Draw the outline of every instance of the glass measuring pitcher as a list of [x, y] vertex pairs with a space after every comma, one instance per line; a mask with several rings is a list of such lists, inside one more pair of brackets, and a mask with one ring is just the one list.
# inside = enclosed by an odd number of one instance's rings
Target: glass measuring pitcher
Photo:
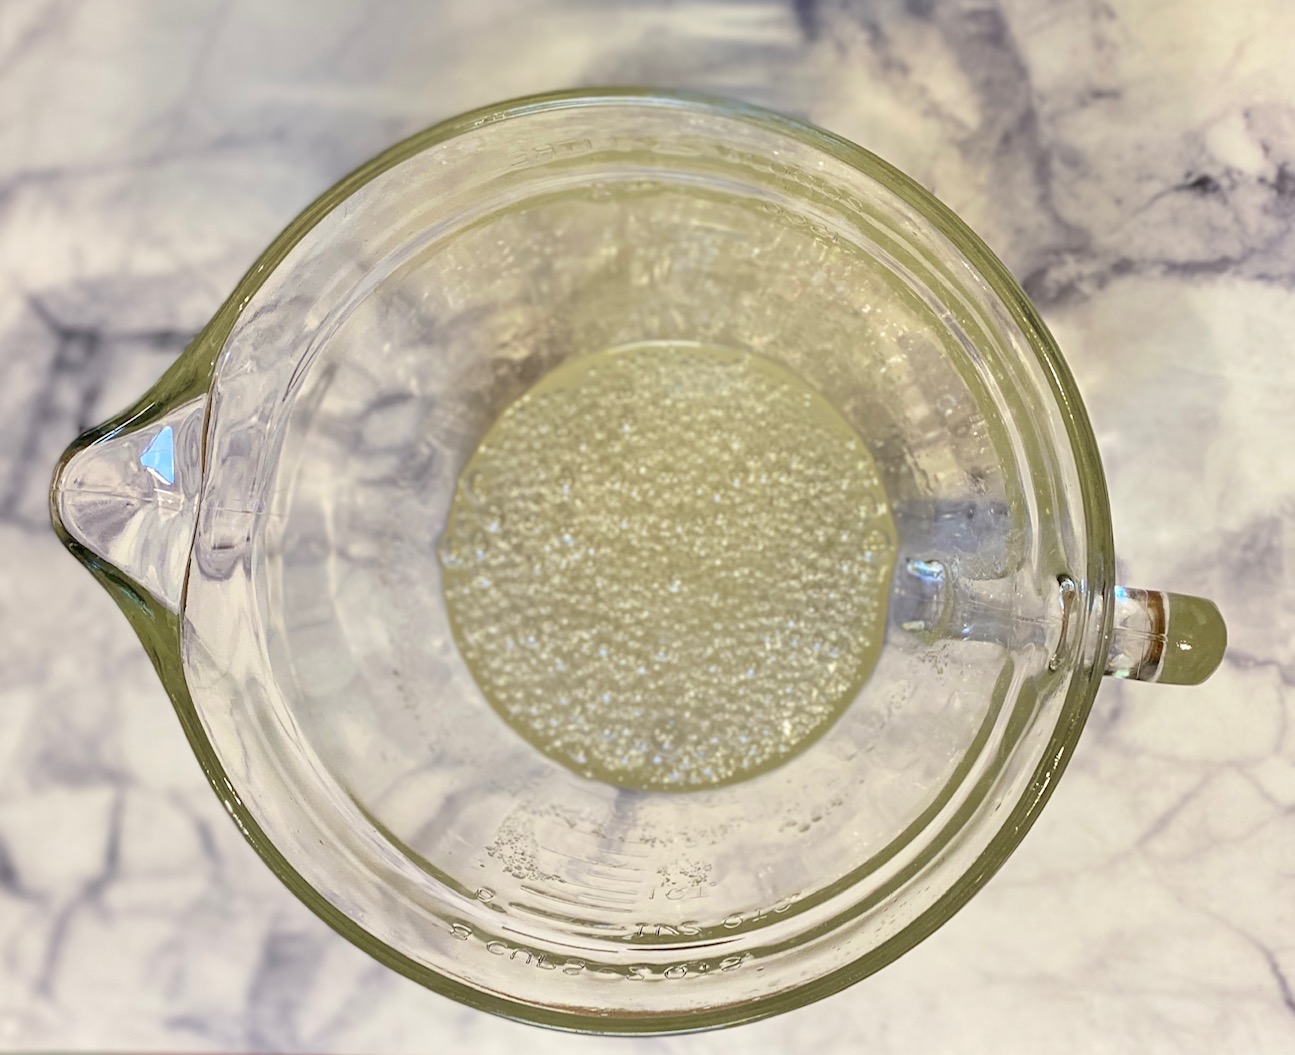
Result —
[[[922, 188], [868, 153], [816, 128], [739, 104], [631, 91], [537, 97], [466, 114], [394, 147], [329, 190], [276, 240], [174, 366], [133, 408], [77, 440], [60, 461], [50, 499], [57, 534], [115, 597], [151, 655], [208, 778], [251, 843], [291, 890], [341, 933], [394, 969], [459, 1001], [522, 1020], [580, 1030], [644, 1034], [734, 1024], [823, 997], [885, 965], [941, 925], [991, 876], [1028, 829], [1070, 756], [1103, 675], [1197, 683], [1221, 661], [1226, 631], [1209, 601], [1116, 586], [1109, 509], [1097, 450], [1071, 375], [1026, 296], [982, 243]], [[804, 750], [749, 779], [686, 791], [636, 790], [581, 776], [518, 736], [489, 703], [458, 650], [447, 614], [437, 548], [463, 467], [500, 413], [572, 358], [640, 342], [693, 342], [752, 353], [787, 368], [834, 406], [873, 455], [897, 538], [879, 659], [848, 708]]]

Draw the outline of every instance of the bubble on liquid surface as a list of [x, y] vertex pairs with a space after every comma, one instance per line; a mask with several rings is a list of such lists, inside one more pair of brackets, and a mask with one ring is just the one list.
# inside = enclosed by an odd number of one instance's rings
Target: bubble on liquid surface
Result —
[[439, 547], [446, 603], [459, 649], [493, 708], [532, 745], [582, 775], [638, 790], [687, 790], [729, 783], [771, 769], [811, 742], [849, 705], [874, 665], [880, 648], [896, 535], [873, 461], [856, 432], [832, 405], [783, 366], [748, 353], [697, 345], [653, 342], [571, 359], [546, 376], [496, 420], [463, 471]]

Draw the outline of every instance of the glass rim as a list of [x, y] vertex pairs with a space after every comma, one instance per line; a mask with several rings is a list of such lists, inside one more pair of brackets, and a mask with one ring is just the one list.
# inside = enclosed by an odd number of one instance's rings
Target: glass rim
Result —
[[[1009, 312], [1044, 371], [1062, 417], [1079, 476], [1087, 545], [1090, 604], [1105, 596], [1114, 580], [1114, 557], [1108, 496], [1096, 442], [1072, 374], [1033, 304], [1005, 266], [968, 226], [920, 184], [866, 149], [804, 121], [746, 103], [689, 92], [626, 87], [559, 91], [506, 100], [453, 117], [400, 141], [339, 180], [304, 209], [264, 251], [162, 381], [134, 408], [76, 441], [63, 458], [100, 436], [208, 389], [221, 348], [245, 306], [294, 247], [332, 210], [381, 174], [429, 148], [489, 124], [559, 109], [649, 105], [714, 114], [760, 126], [823, 152], [883, 185], [931, 223], [975, 268]], [[544, 1007], [477, 989], [420, 964], [359, 926], [318, 892], [279, 851], [248, 810], [207, 737], [187, 687], [180, 656], [181, 620], [159, 604], [146, 611], [126, 612], [152, 657], [206, 778], [250, 844], [293, 895], [342, 936], [386, 966], [432, 990], [468, 1006], [517, 1021], [579, 1033], [651, 1035], [691, 1032], [747, 1023], [800, 1007], [842, 990], [900, 957], [950, 919], [990, 878], [1017, 847], [1049, 797], [1078, 740], [1102, 675], [1102, 665], [1078, 660], [1056, 724], [1026, 791], [1012, 806], [983, 851], [940, 898], [884, 943], [822, 977], [760, 1000], [671, 1015], [619, 1018]], [[138, 599], [140, 589], [115, 570], [92, 564], [91, 569], [117, 596], [124, 587]], [[1100, 620], [1098, 656], [1110, 631], [1109, 613]], [[55, 530], [75, 554], [81, 549], [67, 537], [55, 515]]]

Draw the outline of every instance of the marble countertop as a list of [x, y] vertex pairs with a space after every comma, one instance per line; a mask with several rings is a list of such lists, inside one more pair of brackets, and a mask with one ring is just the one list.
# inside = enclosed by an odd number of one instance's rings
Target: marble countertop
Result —
[[[1288, 455], [1295, 415], [1295, 175], [1295, 8], [1283, 0], [1211, 4], [1156, 0], [713, 0], [707, 3], [485, 0], [470, 3], [7, 0], [0, 8], [0, 854], [0, 1050], [415, 1052], [726, 1051], [734, 1044], [773, 1050], [901, 1052], [1287, 1052], [1295, 1050], [1295, 590], [1295, 460]], [[1107, 683], [1067, 776], [1023, 847], [966, 910], [906, 958], [840, 996], [739, 1032], [633, 1042], [563, 1036], [496, 1020], [426, 992], [365, 958], [294, 901], [250, 850], [207, 788], [144, 653], [108, 597], [59, 547], [47, 525], [45, 487], [56, 455], [76, 433], [125, 405], [176, 355], [263, 246], [315, 194], [388, 143], [452, 113], [499, 98], [561, 86], [631, 83], [704, 88], [804, 115], [879, 152], [939, 194], [998, 250], [1038, 302], [1080, 380], [1107, 463], [1124, 581], [1215, 597], [1230, 623], [1232, 645], [1222, 670], [1201, 690]]]

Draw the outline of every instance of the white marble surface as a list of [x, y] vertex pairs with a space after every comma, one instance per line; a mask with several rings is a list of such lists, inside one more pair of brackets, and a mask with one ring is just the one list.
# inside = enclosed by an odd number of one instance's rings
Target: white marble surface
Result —
[[[874, 1052], [1287, 1052], [1295, 1050], [1295, 534], [1295, 360], [1289, 353], [1295, 319], [1295, 8], [1284, 0], [920, 0], [668, 3], [482, 0], [471, 3], [3, 0], [0, 4], [0, 897], [0, 1049], [356, 1052], [649, 1050], [695, 1054], [750, 1048]], [[931, 187], [985, 235], [1039, 300], [1085, 390], [1109, 471], [1123, 576], [1138, 584], [1213, 595], [1230, 621], [1233, 646], [1219, 675], [1198, 691], [1106, 684], [1073, 764], [1041, 821], [1002, 873], [949, 925], [898, 964], [825, 1003], [732, 1033], [632, 1042], [561, 1037], [466, 1010], [389, 973], [337, 938], [281, 888], [237, 834], [203, 781], [143, 653], [108, 598], [59, 547], [46, 524], [44, 485], [61, 446], [143, 389], [206, 318], [258, 250], [320, 189], [396, 138], [469, 106], [528, 91], [611, 81], [702, 87], [801, 113], [878, 151]]]

